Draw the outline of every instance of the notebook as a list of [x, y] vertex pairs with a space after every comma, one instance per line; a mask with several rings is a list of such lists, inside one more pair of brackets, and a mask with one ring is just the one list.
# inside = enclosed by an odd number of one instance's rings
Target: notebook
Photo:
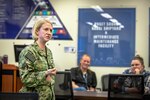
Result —
[[[108, 100], [142, 100], [144, 92], [144, 79], [143, 75], [139, 75], [127, 74], [109, 74], [109, 78], [108, 91]], [[127, 87], [131, 88], [130, 89], [132, 88], [133, 89], [129, 91], [131, 92], [129, 92]]]

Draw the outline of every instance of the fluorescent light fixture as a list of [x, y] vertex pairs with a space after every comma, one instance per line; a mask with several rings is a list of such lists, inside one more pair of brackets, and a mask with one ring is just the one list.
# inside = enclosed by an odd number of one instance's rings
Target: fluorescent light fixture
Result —
[[92, 8], [98, 12], [104, 12], [102, 8], [101, 7], [97, 5], [98, 6], [91, 6], [91, 8]]
[[107, 13], [101, 13], [100, 15], [105, 18], [109, 19], [113, 17]]
[[118, 20], [114, 19], [109, 19], [110, 21], [114, 23], [118, 23]]
[[91, 27], [96, 28], [97, 28], [99, 27], [95, 24]]
[[121, 23], [117, 22], [115, 24], [119, 26], [121, 26]]
[[93, 24], [92, 22], [86, 22], [86, 24], [90, 25], [94, 25]]
[[120, 25], [120, 28], [124, 28], [124, 25]]

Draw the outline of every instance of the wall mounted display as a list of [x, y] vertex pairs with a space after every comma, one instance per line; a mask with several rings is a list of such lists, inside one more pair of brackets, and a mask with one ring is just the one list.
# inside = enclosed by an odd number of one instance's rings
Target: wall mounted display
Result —
[[44, 18], [49, 20], [52, 22], [54, 30], [53, 31], [53, 39], [60, 40], [72, 40], [72, 39], [64, 25], [57, 14], [53, 7], [49, 1], [50, 0], [0, 0], [0, 39], [31, 39], [32, 37], [32, 33], [31, 35], [33, 25], [35, 21], [41, 18]]
[[103, 66], [122, 67], [128, 67], [130, 66], [130, 62], [135, 53], [135, 8], [101, 8], [98, 6], [94, 6], [96, 7], [88, 8], [79, 8], [78, 17], [78, 64], [82, 55], [85, 53], [89, 54], [91, 57], [91, 66]]

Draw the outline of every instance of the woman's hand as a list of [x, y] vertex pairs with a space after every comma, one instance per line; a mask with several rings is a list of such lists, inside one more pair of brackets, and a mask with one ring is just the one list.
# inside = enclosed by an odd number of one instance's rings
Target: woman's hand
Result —
[[52, 75], [56, 75], [56, 71], [57, 73], [56, 68], [51, 68], [53, 69], [48, 69], [45, 74], [46, 76], [46, 80], [50, 82], [51, 81], [51, 77]]
[[140, 74], [142, 69], [138, 67], [133, 67], [132, 70], [133, 73], [136, 74]]
[[49, 75], [46, 76], [46, 81], [50, 82], [51, 80], [51, 76]]
[[51, 68], [53, 69], [48, 69], [46, 72], [46, 76], [51, 75], [56, 75], [56, 71], [57, 73], [56, 68]]
[[140, 69], [138, 68], [135, 69], [135, 74], [140, 74]]

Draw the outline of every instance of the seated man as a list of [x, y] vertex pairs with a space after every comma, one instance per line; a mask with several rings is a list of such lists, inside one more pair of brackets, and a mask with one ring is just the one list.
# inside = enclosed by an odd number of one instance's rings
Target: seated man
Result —
[[73, 68], [71, 68], [72, 81], [72, 85], [74, 90], [84, 91], [88, 90], [89, 91], [95, 91], [95, 90], [97, 84], [97, 80], [95, 72], [94, 73], [91, 69], [90, 71], [89, 67], [91, 59], [89, 55], [85, 54], [84, 54], [81, 59], [80, 62], [80, 63], [79, 67]]

